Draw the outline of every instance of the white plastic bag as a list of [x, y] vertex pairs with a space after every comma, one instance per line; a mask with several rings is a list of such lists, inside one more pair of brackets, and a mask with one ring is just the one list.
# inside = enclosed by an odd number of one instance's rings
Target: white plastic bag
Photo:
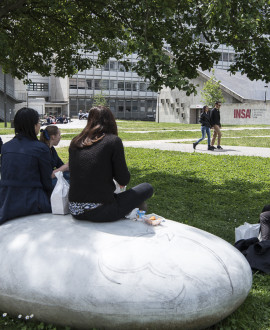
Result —
[[68, 214], [69, 212], [69, 203], [68, 199], [69, 187], [69, 183], [64, 179], [62, 171], [59, 171], [55, 173], [56, 179], [57, 177], [57, 182], [53, 190], [51, 197], [51, 203], [52, 213], [55, 214]]
[[122, 192], [126, 191], [126, 186], [125, 186], [121, 188], [117, 181], [116, 182], [113, 178], [113, 180], [115, 184], [116, 188], [114, 192], [116, 194], [118, 194]]
[[236, 228], [235, 229], [235, 242], [236, 242], [241, 239], [247, 239], [260, 236], [259, 235], [260, 228], [260, 224], [250, 224], [246, 222], [244, 224]]
[[137, 218], [137, 210], [138, 212], [139, 208], [134, 208], [130, 213], [125, 216], [125, 218], [132, 220], [136, 220]]

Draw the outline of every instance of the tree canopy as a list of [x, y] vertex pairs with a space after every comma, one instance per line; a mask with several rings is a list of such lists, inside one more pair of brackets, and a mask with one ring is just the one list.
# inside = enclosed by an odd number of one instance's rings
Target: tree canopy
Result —
[[[220, 56], [216, 48], [222, 44], [233, 47], [237, 53], [236, 61], [229, 68], [230, 72], [243, 71], [251, 80], [260, 79], [270, 82], [270, 42], [269, 38], [270, 24], [270, 0], [114, 0], [1, 0], [0, 5], [0, 64], [5, 72], [22, 79], [30, 72], [34, 71], [43, 75], [50, 75], [52, 71], [57, 76], [71, 75], [94, 65], [98, 66], [106, 63], [111, 56], [122, 61], [126, 67], [130, 66], [140, 75], [150, 80], [152, 90], [159, 90], [163, 85], [173, 88], [185, 89], [188, 94], [195, 91], [195, 86], [188, 80], [197, 77], [197, 67], [203, 70], [211, 69]], [[125, 56], [136, 52], [139, 60], [135, 65], [128, 62]], [[98, 59], [94, 62], [92, 57], [86, 56], [89, 52], [98, 52]], [[163, 51], [164, 44], [170, 45], [170, 54]], [[203, 37], [206, 43], [200, 42]]]

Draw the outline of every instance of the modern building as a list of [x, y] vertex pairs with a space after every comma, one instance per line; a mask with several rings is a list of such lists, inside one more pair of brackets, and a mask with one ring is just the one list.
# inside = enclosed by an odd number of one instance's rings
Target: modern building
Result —
[[[51, 77], [44, 77], [35, 73], [29, 73], [27, 77], [32, 81], [27, 87], [23, 82], [6, 75], [6, 93], [4, 93], [4, 75], [0, 73], [0, 120], [6, 116], [7, 121], [13, 117], [13, 113], [23, 106], [28, 106], [37, 110], [41, 115], [48, 114], [56, 115], [64, 114], [73, 117], [78, 115], [79, 110], [85, 112], [91, 108], [94, 96], [102, 94], [106, 99], [108, 105], [117, 119], [169, 121], [188, 123], [196, 123], [203, 105], [200, 94], [204, 84], [210, 76], [209, 72], [198, 71], [200, 75], [192, 82], [199, 85], [198, 94], [187, 97], [184, 92], [163, 88], [159, 94], [149, 90], [149, 83], [130, 70], [126, 70], [120, 62], [113, 57], [101, 68], [94, 67], [80, 72], [70, 78], [59, 78], [54, 76], [52, 71]], [[230, 74], [226, 72], [230, 65], [234, 61], [235, 55], [233, 48], [222, 45], [216, 50], [220, 53], [220, 58], [217, 64], [215, 73], [218, 80], [221, 80], [227, 108], [233, 103], [247, 104], [264, 101], [264, 90], [268, 98], [270, 94], [264, 87], [262, 82], [251, 85], [245, 76], [241, 81], [238, 74], [229, 78]], [[260, 90], [260, 98], [254, 95], [251, 100], [245, 96], [245, 91], [249, 90], [246, 86], [250, 86], [250, 91]], [[126, 58], [134, 65], [138, 60], [137, 54], [133, 54]], [[97, 59], [97, 53], [86, 54], [94, 60]], [[166, 50], [170, 51], [170, 47], [166, 46]], [[238, 108], [233, 105], [233, 110]]]
[[[241, 125], [246, 124], [270, 124], [270, 87], [262, 81], [252, 81], [240, 73], [233, 75], [226, 71], [221, 69], [215, 69], [215, 77], [221, 81], [221, 88], [225, 101], [221, 108], [221, 120], [223, 124]], [[184, 91], [176, 89], [163, 88], [159, 94], [158, 98], [157, 115], [157, 122], [164, 122], [187, 123], [193, 124], [199, 123], [199, 119], [202, 108], [204, 104], [201, 93], [205, 82], [211, 78], [211, 72], [198, 70], [199, 76], [191, 82], [198, 86], [196, 95], [187, 96]]]
[[[26, 86], [23, 82], [16, 79], [13, 82], [13, 92], [23, 96], [20, 104], [9, 105], [12, 110], [17, 111], [20, 107], [25, 106], [31, 107], [35, 109], [42, 115], [47, 114], [58, 115], [63, 114], [73, 117], [78, 115], [79, 110], [85, 112], [90, 109], [93, 103], [93, 96], [102, 94], [105, 97], [108, 105], [117, 119], [148, 120], [155, 120], [157, 99], [157, 94], [149, 89], [149, 83], [132, 71], [127, 71], [121, 63], [112, 57], [105, 65], [100, 68], [95, 67], [79, 72], [70, 78], [67, 77], [63, 78], [54, 77], [53, 72], [50, 77], [44, 77], [36, 73], [29, 73], [26, 79], [31, 79], [32, 82]], [[132, 54], [129, 59], [133, 65], [138, 60], [136, 54]], [[95, 60], [97, 57], [97, 53], [93, 53], [86, 56], [92, 56]], [[3, 110], [0, 110], [0, 117], [3, 118]], [[0, 75], [0, 82], [2, 80]]]
[[13, 117], [14, 111], [16, 104], [21, 104], [25, 99], [26, 101], [26, 93], [20, 94], [16, 89], [17, 84], [18, 80], [12, 78], [10, 74], [4, 74], [1, 69], [0, 72], [0, 121], [10, 121]]
[[[92, 105], [94, 95], [101, 94], [106, 98], [108, 105], [117, 119], [150, 120], [155, 119], [157, 97], [157, 93], [153, 92], [149, 89], [149, 83], [132, 71], [126, 71], [123, 65], [112, 57], [105, 65], [100, 68], [91, 67], [91, 69], [79, 72], [71, 78], [69, 80], [70, 116], [76, 116], [79, 110], [86, 111], [90, 109]], [[127, 58], [134, 65], [137, 61], [137, 54], [133, 54]], [[97, 53], [87, 55], [93, 57], [93, 59], [97, 59]]]

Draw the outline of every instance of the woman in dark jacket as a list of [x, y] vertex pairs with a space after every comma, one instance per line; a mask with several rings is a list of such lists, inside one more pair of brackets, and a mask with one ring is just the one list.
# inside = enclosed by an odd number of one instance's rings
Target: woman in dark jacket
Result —
[[38, 111], [28, 108], [22, 108], [16, 114], [14, 118], [15, 136], [13, 139], [3, 145], [2, 150], [2, 163], [0, 187], [0, 224], [7, 220], [26, 215], [51, 212], [50, 199], [52, 188], [51, 174], [52, 174], [50, 151], [47, 146], [42, 143], [36, 138], [40, 128]]
[[202, 113], [200, 117], [201, 128], [202, 136], [197, 142], [193, 143], [193, 147], [195, 151], [197, 144], [198, 144], [203, 140], [204, 140], [206, 134], [207, 134], [208, 140], [208, 150], [209, 150], [213, 151], [214, 149], [215, 148], [210, 145], [211, 141], [211, 131], [210, 133], [211, 124], [209, 110], [208, 106], [204, 106], [203, 109]]
[[114, 179], [122, 187], [127, 185], [131, 177], [126, 164], [123, 145], [121, 140], [118, 136], [117, 127], [113, 114], [109, 108], [101, 106], [91, 108], [89, 114], [87, 124], [83, 131], [76, 137], [72, 141], [69, 150], [69, 159], [70, 179], [69, 202], [70, 213], [77, 219], [82, 220], [87, 220], [99, 222], [105, 222], [114, 221], [122, 218], [134, 209], [138, 207], [153, 194], [153, 189], [151, 185], [147, 183], [143, 183], [139, 185], [118, 194], [114, 194], [115, 188]]

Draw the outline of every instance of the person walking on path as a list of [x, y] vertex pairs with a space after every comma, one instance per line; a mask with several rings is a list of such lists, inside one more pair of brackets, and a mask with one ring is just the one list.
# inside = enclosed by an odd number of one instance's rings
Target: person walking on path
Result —
[[217, 149], [223, 149], [220, 144], [222, 134], [221, 132], [220, 113], [221, 102], [220, 101], [216, 101], [215, 103], [215, 107], [211, 110], [210, 114], [210, 118], [212, 126], [214, 130], [213, 137], [212, 136], [211, 146], [215, 149], [214, 145], [215, 143], [216, 137], [218, 137], [218, 140]]
[[201, 128], [202, 136], [197, 142], [193, 143], [193, 147], [195, 151], [197, 145], [203, 140], [204, 140], [206, 135], [207, 133], [208, 141], [208, 150], [214, 150], [214, 148], [210, 145], [211, 137], [211, 131], [210, 133], [211, 124], [209, 110], [208, 106], [204, 106], [200, 118]]

